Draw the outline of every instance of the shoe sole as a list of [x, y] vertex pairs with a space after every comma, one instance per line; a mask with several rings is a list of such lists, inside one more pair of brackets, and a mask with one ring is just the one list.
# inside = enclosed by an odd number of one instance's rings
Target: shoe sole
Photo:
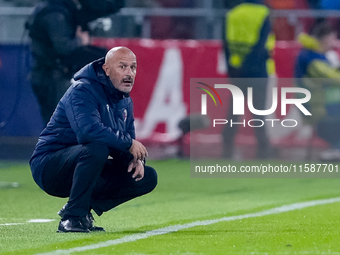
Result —
[[64, 231], [58, 230], [55, 232], [60, 233], [90, 233], [90, 231]]
[[101, 229], [89, 229], [91, 233], [92, 232], [105, 232], [105, 229], [103, 228]]

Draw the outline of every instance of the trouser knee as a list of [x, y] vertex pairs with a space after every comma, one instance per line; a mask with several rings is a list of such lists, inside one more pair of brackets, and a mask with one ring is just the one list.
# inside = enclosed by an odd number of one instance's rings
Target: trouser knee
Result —
[[89, 163], [97, 165], [97, 164], [105, 166], [104, 165], [109, 155], [109, 147], [105, 145], [97, 143], [87, 143], [89, 144], [84, 144], [82, 147], [82, 151], [80, 155], [80, 161], [84, 160], [88, 160], [90, 162]]
[[144, 172], [144, 178], [146, 178], [145, 183], [146, 181], [145, 189], [145, 193], [149, 193], [150, 192], [157, 186], [158, 180], [157, 171], [156, 173], [155, 169], [149, 166], [145, 166]]

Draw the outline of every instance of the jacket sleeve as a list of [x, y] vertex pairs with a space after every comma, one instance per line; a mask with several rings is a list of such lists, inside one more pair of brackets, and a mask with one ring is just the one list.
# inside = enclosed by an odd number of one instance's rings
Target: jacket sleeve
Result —
[[[335, 87], [339, 88], [340, 86], [340, 72], [338, 69], [334, 68], [329, 64], [325, 61], [323, 61], [318, 59], [311, 61], [307, 68], [307, 73], [310, 78], [324, 78], [322, 81], [317, 83], [320, 87], [320, 85], [330, 87]], [[318, 80], [321, 81], [320, 79]]]
[[331, 67], [326, 61], [324, 61], [317, 59], [319, 60], [314, 60], [308, 65], [307, 70], [308, 75], [313, 78], [328, 78], [338, 80], [336, 81], [340, 83], [340, 71], [335, 68]]
[[123, 132], [106, 126], [102, 123], [100, 114], [98, 110], [100, 106], [94, 95], [83, 86], [76, 86], [68, 96], [68, 100], [65, 106], [66, 111], [66, 115], [70, 123], [71, 127], [75, 133], [79, 144], [83, 144], [95, 142], [104, 144], [119, 151], [124, 151], [129, 149], [132, 144], [132, 139], [128, 132]]

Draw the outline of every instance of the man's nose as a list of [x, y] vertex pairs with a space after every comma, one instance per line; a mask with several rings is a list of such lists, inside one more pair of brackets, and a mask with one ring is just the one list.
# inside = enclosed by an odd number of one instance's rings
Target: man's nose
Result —
[[126, 68], [126, 75], [130, 75], [132, 77], [134, 74], [131, 67], [127, 67], [129, 68]]

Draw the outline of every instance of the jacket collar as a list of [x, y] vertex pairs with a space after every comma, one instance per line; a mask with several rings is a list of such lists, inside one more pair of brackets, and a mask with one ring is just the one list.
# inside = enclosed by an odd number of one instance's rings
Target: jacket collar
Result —
[[110, 100], [114, 102], [117, 102], [121, 100], [130, 96], [130, 94], [128, 93], [122, 92], [115, 88], [108, 76], [107, 77], [102, 67], [102, 66], [104, 63], [104, 59], [101, 59], [101, 61], [95, 62], [94, 66], [98, 79], [103, 86], [105, 92]]
[[[114, 86], [109, 78], [109, 77], [106, 76], [107, 81], [109, 85], [109, 87], [105, 86], [104, 89], [109, 95], [110, 99], [116, 100], [120, 100], [129, 97], [129, 93], [127, 93], [120, 91], [114, 87]], [[107, 91], [106, 89], [107, 87]]]

